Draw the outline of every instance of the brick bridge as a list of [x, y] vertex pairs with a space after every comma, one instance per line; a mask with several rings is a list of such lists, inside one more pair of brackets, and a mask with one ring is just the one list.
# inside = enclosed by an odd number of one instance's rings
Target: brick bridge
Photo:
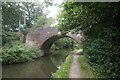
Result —
[[82, 37], [81, 34], [73, 34], [69, 33], [63, 36], [64, 35], [61, 35], [59, 31], [53, 27], [49, 27], [47, 28], [42, 29], [40, 28], [34, 28], [29, 31], [26, 37], [26, 46], [35, 48], [40, 49], [44, 52], [44, 55], [48, 55], [46, 54], [49, 53], [49, 50], [53, 43], [57, 40], [61, 38], [68, 37], [73, 39], [77, 41], [79, 45], [80, 44], [81, 46], [82, 39], [81, 41]]

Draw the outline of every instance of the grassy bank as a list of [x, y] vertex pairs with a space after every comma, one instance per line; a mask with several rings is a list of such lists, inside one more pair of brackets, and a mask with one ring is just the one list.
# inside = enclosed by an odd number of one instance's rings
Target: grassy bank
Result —
[[26, 47], [25, 45], [26, 44], [22, 42], [19, 40], [20, 34], [19, 36], [19, 32], [7, 32], [3, 31], [2, 38], [2, 50], [0, 52], [2, 53], [2, 57], [1, 58], [3, 59], [1, 59], [3, 64], [8, 64], [17, 63], [31, 61], [35, 59], [33, 58], [37, 58], [41, 55], [39, 54], [42, 54], [40, 50], [36, 50], [31, 48]]
[[72, 62], [72, 56], [70, 55], [68, 56], [67, 57], [65, 61], [61, 66], [60, 69], [59, 69], [54, 73], [52, 75], [53, 78], [68, 78], [71, 64]]
[[2, 63], [5, 64], [9, 64], [22, 62], [31, 61], [35, 58], [38, 58], [40, 55], [40, 51], [29, 48], [26, 47], [25, 44], [19, 41], [14, 41], [12, 42], [13, 41], [10, 42], [5, 44], [2, 48]]
[[82, 73], [84, 78], [97, 78], [101, 76], [98, 76], [96, 72], [92, 70], [91, 66], [87, 63], [87, 59], [83, 56], [85, 55], [80, 55], [78, 59], [78, 60], [80, 64], [80, 69]]

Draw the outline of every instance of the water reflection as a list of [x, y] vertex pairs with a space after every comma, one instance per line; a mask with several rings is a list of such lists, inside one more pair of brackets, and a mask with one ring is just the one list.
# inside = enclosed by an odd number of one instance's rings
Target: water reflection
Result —
[[51, 60], [54, 64], [57, 68], [58, 67], [63, 63], [65, 58], [61, 57], [63, 56], [59, 56], [53, 57], [51, 55]]
[[52, 62], [50, 57], [44, 57], [40, 58], [35, 60], [35, 61], [23, 63], [8, 65], [3, 65], [2, 69], [3, 67], [3, 78], [50, 78], [51, 76], [51, 72], [55, 72], [57, 68], [55, 64], [55, 63]]

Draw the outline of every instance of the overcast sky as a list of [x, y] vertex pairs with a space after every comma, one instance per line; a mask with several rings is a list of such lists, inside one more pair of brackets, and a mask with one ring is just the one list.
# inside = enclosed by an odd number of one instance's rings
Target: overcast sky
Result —
[[[46, 8], [44, 12], [46, 13], [46, 11], [49, 11], [48, 16], [48, 17], [52, 17], [56, 19], [57, 17], [57, 15], [60, 11], [59, 7], [55, 6], [55, 4], [59, 4], [58, 5], [62, 3], [64, 1], [62, 0], [54, 0], [53, 3], [53, 5], [48, 7], [49, 8]], [[57, 21], [55, 21], [55, 23], [50, 26], [53, 26], [57, 24]]]
[[58, 4], [60, 4], [64, 1], [62, 0], [54, 0], [53, 3], [53, 5], [45, 9], [46, 10], [50, 11], [50, 13], [48, 13], [49, 18], [50, 17], [52, 17], [56, 18], [56, 17], [59, 12], [59, 7], [55, 6], [56, 2]]

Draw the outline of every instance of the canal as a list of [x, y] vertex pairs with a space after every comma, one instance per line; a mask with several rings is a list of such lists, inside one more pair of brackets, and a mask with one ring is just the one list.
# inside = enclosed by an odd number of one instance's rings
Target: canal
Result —
[[62, 59], [59, 55], [59, 57], [43, 56], [45, 57], [41, 57], [37, 59], [34, 59], [36, 60], [30, 62], [20, 63], [10, 64], [2, 65], [2, 77], [5, 78], [50, 78], [52, 74], [52, 73], [56, 72], [56, 71], [63, 62], [64, 62], [65, 58], [62, 57]]

